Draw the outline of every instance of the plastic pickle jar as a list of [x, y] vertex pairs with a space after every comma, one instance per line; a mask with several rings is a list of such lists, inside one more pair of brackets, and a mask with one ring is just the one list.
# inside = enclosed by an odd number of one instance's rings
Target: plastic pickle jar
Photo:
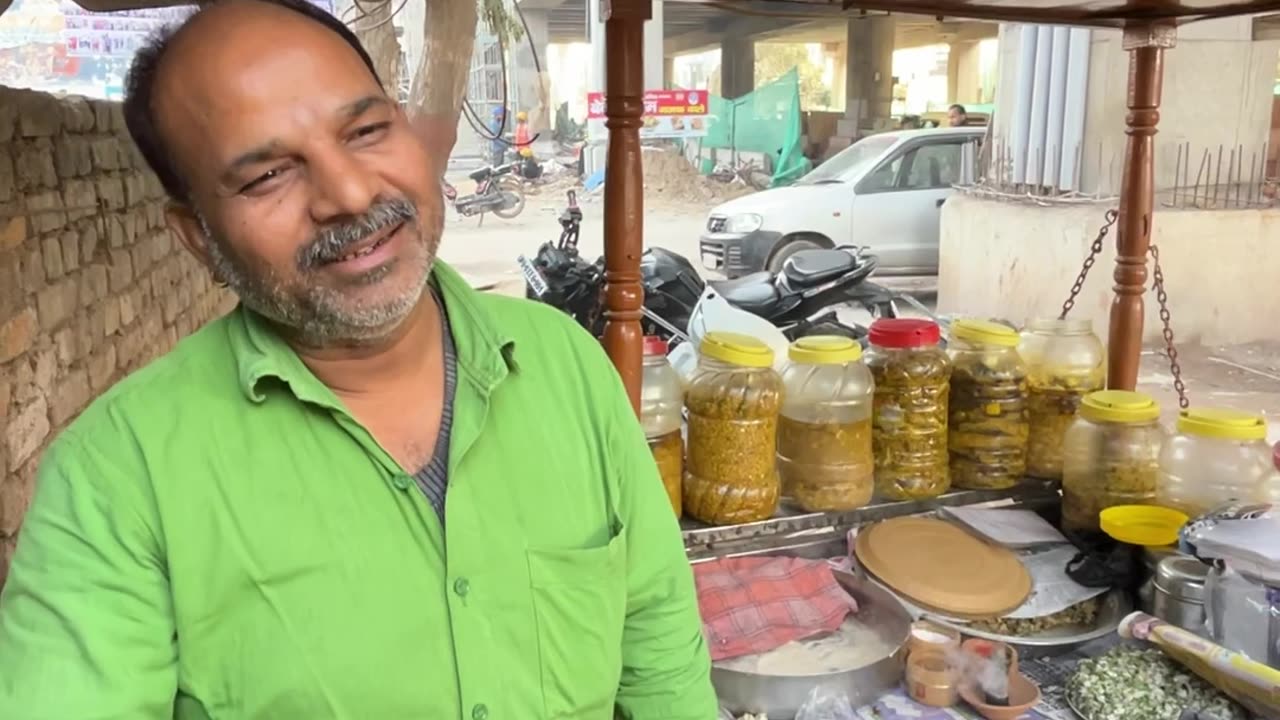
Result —
[[1176, 425], [1176, 433], [1166, 439], [1160, 455], [1157, 503], [1196, 517], [1221, 504], [1233, 501], [1252, 502], [1271, 502], [1280, 483], [1280, 475], [1274, 467], [1271, 447], [1266, 443], [1267, 425], [1263, 416], [1229, 409], [1207, 408], [1192, 408], [1181, 412]]
[[927, 499], [946, 493], [950, 486], [947, 444], [948, 400], [951, 366], [947, 353], [939, 347], [941, 333], [937, 324], [927, 320], [907, 319], [878, 319], [871, 326], [869, 335], [870, 347], [864, 358], [874, 380], [873, 425], [872, 437], [877, 495], [892, 500]]
[[1067, 429], [1073, 424], [1084, 395], [1104, 389], [1106, 376], [1104, 346], [1093, 331], [1090, 319], [1041, 318], [1031, 321], [1023, 333], [1019, 351], [1027, 365], [1027, 398], [1029, 418], [1029, 431], [1027, 457], [1027, 476], [1060, 481], [1062, 475], [1062, 448]]
[[700, 343], [698, 366], [685, 392], [685, 405], [688, 412], [688, 439], [683, 494], [684, 512], [696, 519], [716, 526], [759, 521], [771, 517], [779, 504], [780, 482], [777, 470], [777, 428], [783, 393], [782, 379], [773, 368], [773, 351], [763, 342], [751, 336], [724, 332], [709, 332]]
[[1064, 529], [1094, 531], [1100, 528], [1099, 512], [1113, 506], [1152, 504], [1156, 498], [1163, 433], [1159, 426], [1160, 407], [1154, 399], [1144, 393], [1118, 390], [1103, 390], [1084, 396], [1077, 419], [1067, 431], [1063, 446], [1062, 523]]
[[952, 364], [948, 425], [951, 482], [953, 486], [966, 489], [1005, 489], [1015, 486], [1025, 474], [1029, 423], [1027, 403], [1026, 365], [1018, 351], [1020, 336], [1014, 329], [1000, 323], [963, 318], [952, 325], [948, 351]]
[[783, 495], [804, 510], [814, 512], [850, 510], [871, 502], [874, 489], [874, 460], [872, 452], [873, 378], [863, 362], [861, 346], [851, 339], [837, 336], [812, 336], [797, 340], [789, 347], [789, 361], [782, 371], [784, 394], [778, 428], [778, 465]]
[[667, 359], [667, 343], [659, 337], [649, 336], [644, 338], [640, 409], [641, 422], [663, 484], [677, 517], [682, 516], [682, 490], [684, 457], [683, 422], [683, 390], [680, 378]]

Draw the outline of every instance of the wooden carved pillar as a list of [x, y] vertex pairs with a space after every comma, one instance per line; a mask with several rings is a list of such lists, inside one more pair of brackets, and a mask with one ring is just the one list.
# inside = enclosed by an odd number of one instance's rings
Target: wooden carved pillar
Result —
[[1145, 309], [1142, 296], [1148, 281], [1146, 263], [1149, 252], [1155, 191], [1154, 148], [1161, 98], [1164, 50], [1173, 46], [1177, 34], [1172, 24], [1145, 24], [1124, 30], [1124, 49], [1130, 53], [1126, 125], [1127, 143], [1124, 161], [1119, 210], [1114, 296], [1110, 312], [1108, 359], [1108, 388], [1131, 390], [1136, 386], [1142, 342]]
[[641, 323], [643, 296], [640, 271], [640, 258], [643, 251], [643, 179], [639, 129], [642, 125], [644, 24], [652, 15], [651, 0], [600, 0], [605, 23], [606, 105], [606, 124], [609, 139], [604, 194], [604, 249], [606, 280], [604, 347], [621, 376], [633, 406], [638, 414], [643, 342]]

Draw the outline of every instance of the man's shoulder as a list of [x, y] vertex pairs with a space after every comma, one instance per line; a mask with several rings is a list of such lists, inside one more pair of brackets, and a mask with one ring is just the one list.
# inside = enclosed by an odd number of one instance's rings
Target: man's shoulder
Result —
[[523, 349], [532, 346], [538, 348], [538, 352], [560, 357], [585, 355], [603, 359], [603, 350], [599, 342], [569, 315], [551, 305], [527, 299], [492, 293], [477, 293], [477, 301], [497, 325], [498, 329]]

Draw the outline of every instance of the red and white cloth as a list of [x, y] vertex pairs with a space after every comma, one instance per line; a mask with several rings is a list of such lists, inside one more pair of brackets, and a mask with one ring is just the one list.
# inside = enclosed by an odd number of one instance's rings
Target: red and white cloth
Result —
[[793, 641], [838, 629], [847, 615], [857, 609], [856, 602], [837, 582], [827, 561], [782, 557], [742, 557], [719, 559], [695, 565], [694, 571], [704, 632], [713, 660], [763, 653]]

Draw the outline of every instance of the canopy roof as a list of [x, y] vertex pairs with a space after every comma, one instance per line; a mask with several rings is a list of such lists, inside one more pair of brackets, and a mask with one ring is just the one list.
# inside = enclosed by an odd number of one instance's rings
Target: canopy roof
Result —
[[[1280, 11], [1280, 0], [1088, 0], [1077, 2], [1061, 0], [763, 0], [763, 2], [791, 10], [847, 11], [870, 10], [960, 18], [1023, 22], [1120, 27], [1133, 20], [1168, 20], [1181, 23], [1205, 18], [1266, 13]], [[195, 4], [170, 0], [74, 0], [82, 7], [89, 11], [102, 12]], [[759, 0], [711, 0], [717, 7], [732, 11], [734, 5], [759, 5]], [[8, 7], [12, 0], [0, 0], [0, 13]], [[702, 0], [668, 0], [699, 4]]]

